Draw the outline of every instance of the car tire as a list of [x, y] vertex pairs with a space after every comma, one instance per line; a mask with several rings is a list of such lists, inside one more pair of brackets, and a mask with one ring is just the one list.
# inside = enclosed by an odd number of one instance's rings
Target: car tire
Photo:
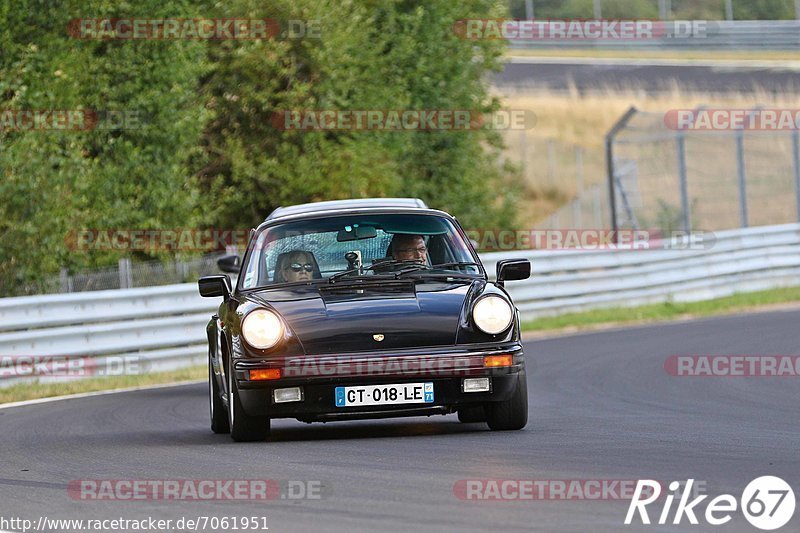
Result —
[[239, 395], [235, 380], [233, 377], [233, 369], [228, 369], [229, 406], [228, 410], [231, 438], [237, 442], [250, 442], [266, 440], [270, 434], [270, 418], [263, 416], [251, 416], [245, 413]]
[[211, 424], [211, 430], [217, 434], [225, 434], [230, 433], [230, 428], [228, 416], [225, 406], [220, 395], [219, 387], [214, 374], [212, 365], [209, 359], [209, 400]]
[[462, 408], [458, 410], [458, 420], [462, 423], [475, 423], [486, 422], [486, 415], [484, 405], [477, 405], [479, 406]]
[[486, 421], [490, 429], [495, 430], [518, 430], [523, 428], [527, 425], [528, 413], [527, 381], [525, 374], [520, 374], [518, 378], [516, 390], [508, 400], [497, 402], [490, 402], [485, 405], [486, 417]]

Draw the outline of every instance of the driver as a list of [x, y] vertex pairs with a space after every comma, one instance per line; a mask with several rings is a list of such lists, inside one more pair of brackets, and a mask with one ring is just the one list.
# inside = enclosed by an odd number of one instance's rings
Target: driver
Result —
[[423, 263], [427, 263], [427, 249], [424, 238], [420, 235], [406, 234], [397, 234], [392, 238], [390, 250], [394, 260], [404, 260], [417, 261]]

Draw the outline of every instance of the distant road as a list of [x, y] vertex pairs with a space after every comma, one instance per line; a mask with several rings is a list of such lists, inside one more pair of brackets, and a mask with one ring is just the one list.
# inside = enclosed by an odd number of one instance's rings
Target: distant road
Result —
[[708, 61], [644, 59], [511, 57], [503, 71], [496, 76], [494, 84], [501, 89], [547, 89], [557, 91], [568, 90], [572, 84], [583, 93], [605, 88], [620, 89], [640, 89], [650, 92], [672, 91], [676, 87], [685, 90], [705, 92], [752, 92], [765, 91], [775, 93], [800, 92], [800, 61]]

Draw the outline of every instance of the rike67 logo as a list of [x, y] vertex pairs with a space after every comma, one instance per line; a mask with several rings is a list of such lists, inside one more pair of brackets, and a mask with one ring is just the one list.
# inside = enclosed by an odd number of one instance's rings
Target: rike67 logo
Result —
[[[699, 524], [698, 515], [702, 516], [709, 525], [722, 525], [730, 522], [739, 507], [749, 523], [760, 530], [769, 531], [779, 529], [788, 523], [794, 514], [796, 503], [794, 492], [788, 483], [780, 478], [772, 476], [762, 476], [748, 483], [739, 501], [732, 495], [724, 494], [716, 497], [707, 503], [703, 515], [699, 511], [700, 504], [709, 496], [701, 495], [691, 500], [693, 479], [688, 479], [681, 494], [676, 493], [683, 484], [675, 481], [669, 484], [669, 492], [663, 500], [663, 506], [657, 520], [657, 524], [664, 525], [668, 523], [676, 496], [678, 500], [671, 523], [675, 525], [680, 524], [684, 516], [692, 526]], [[661, 484], [653, 480], [639, 480], [624, 523], [631, 525], [637, 513], [642, 524], [649, 525], [651, 521], [647, 508], [661, 497]]]

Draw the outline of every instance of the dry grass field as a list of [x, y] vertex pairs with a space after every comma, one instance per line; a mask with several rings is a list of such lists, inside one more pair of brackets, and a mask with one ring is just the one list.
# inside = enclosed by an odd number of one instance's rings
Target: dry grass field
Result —
[[[795, 94], [774, 95], [766, 92], [743, 94], [715, 94], [684, 92], [676, 87], [671, 92], [652, 94], [633, 88], [623, 91], [599, 90], [587, 95], [574, 90], [563, 93], [536, 91], [499, 93], [508, 109], [532, 110], [537, 116], [536, 126], [528, 131], [505, 131], [506, 159], [519, 165], [522, 185], [523, 225], [530, 228], [576, 196], [579, 192], [596, 184], [606, 185], [605, 134], [631, 105], [644, 112], [633, 120], [625, 139], [636, 141], [622, 144], [617, 148], [617, 155], [636, 160], [641, 193], [647, 209], [654, 208], [659, 193], [665, 201], [671, 201], [677, 192], [677, 179], [675, 141], [663, 123], [663, 115], [667, 110], [693, 108], [703, 105], [712, 108], [798, 108]], [[697, 202], [696, 225], [711, 229], [737, 226], [739, 211], [730, 208], [737, 202], [737, 168], [735, 139], [729, 134], [698, 132], [687, 138], [687, 163], [692, 201]], [[793, 191], [791, 134], [787, 132], [774, 133], [750, 132], [745, 139], [749, 206], [752, 225], [796, 219]], [[646, 137], [663, 139], [650, 142], [640, 142]]]

